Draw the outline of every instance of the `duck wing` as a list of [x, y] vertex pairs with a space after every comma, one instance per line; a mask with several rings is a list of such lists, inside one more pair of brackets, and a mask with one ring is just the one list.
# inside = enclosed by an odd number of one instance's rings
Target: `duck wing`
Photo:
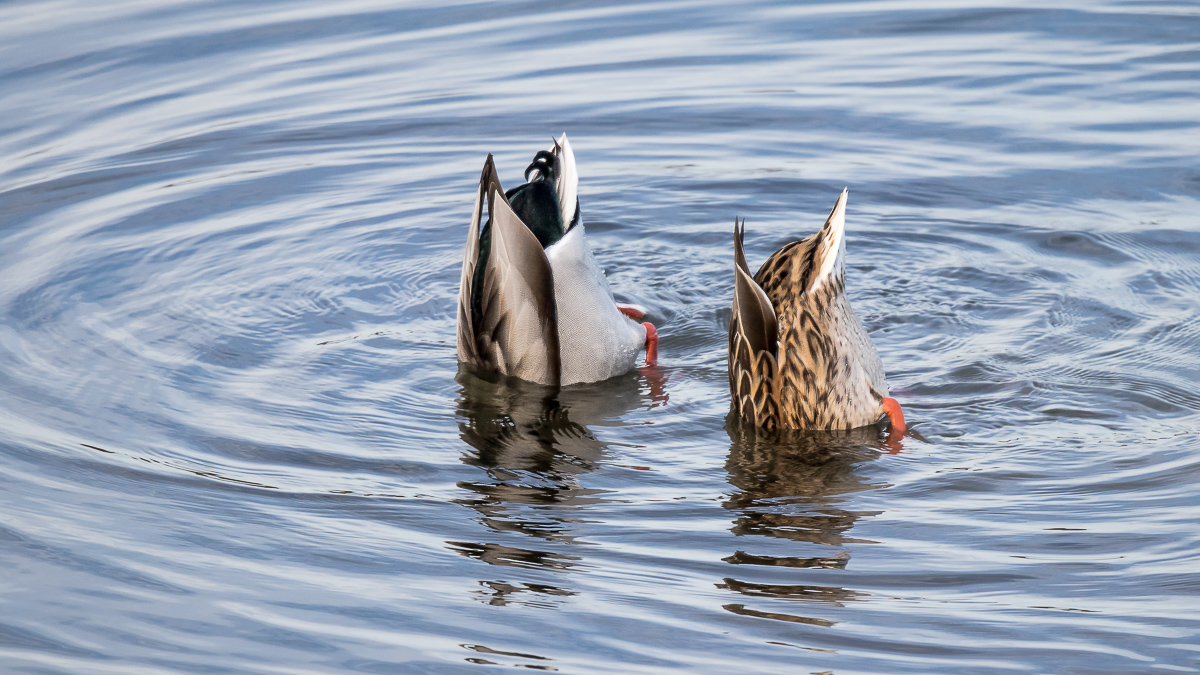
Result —
[[779, 425], [779, 413], [777, 397], [774, 388], [777, 373], [778, 327], [775, 311], [765, 292], [749, 274], [743, 248], [744, 224], [740, 225], [735, 219], [735, 292], [729, 328], [728, 364], [731, 394], [734, 407], [741, 417], [760, 427], [773, 428]]
[[[558, 326], [551, 267], [539, 240], [513, 211], [497, 179], [493, 159], [489, 154], [482, 172], [464, 256], [458, 315], [458, 352], [460, 360], [480, 368], [542, 384], [559, 385], [561, 374]], [[488, 211], [488, 222], [480, 229], [484, 204]]]
[[488, 154], [478, 187], [465, 247], [460, 280], [460, 290], [457, 315], [457, 355], [459, 361], [480, 367], [484, 365], [475, 341], [475, 319], [472, 307], [475, 273], [481, 251], [480, 232], [482, 210], [486, 196], [489, 167], [494, 173], [494, 165], [492, 155]]

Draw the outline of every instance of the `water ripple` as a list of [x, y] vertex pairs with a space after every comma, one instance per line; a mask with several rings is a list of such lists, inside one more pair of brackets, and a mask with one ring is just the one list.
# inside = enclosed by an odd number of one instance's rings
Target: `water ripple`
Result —
[[[287, 1], [250, 6], [218, 0], [92, 4], [65, 1], [0, 7], [0, 495], [0, 559], [9, 571], [0, 660], [10, 672], [468, 672], [514, 666], [563, 672], [1127, 672], [1195, 668], [1200, 423], [1200, 270], [1196, 8], [1184, 3], [933, 5], [902, 0], [850, 3], [601, 2], [558, 6]], [[587, 235], [619, 298], [646, 306], [661, 329], [661, 365], [593, 386], [554, 391], [491, 381], [456, 365], [454, 316], [463, 238], [482, 157], [494, 152], [504, 184], [515, 185], [532, 152], [565, 130], [576, 146]], [[881, 355], [914, 433], [898, 442], [876, 435], [762, 435], [728, 420], [726, 356], [732, 217], [748, 218], [747, 255], [754, 262], [817, 227], [847, 184], [849, 292]]]

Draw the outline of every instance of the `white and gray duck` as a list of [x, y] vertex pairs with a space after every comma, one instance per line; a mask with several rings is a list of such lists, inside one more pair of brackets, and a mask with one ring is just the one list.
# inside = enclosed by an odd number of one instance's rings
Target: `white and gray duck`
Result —
[[465, 250], [458, 309], [457, 332], [458, 360], [475, 368], [546, 385], [568, 385], [602, 380], [631, 371], [644, 347], [648, 366], [656, 363], [658, 339], [654, 325], [637, 322], [645, 316], [644, 308], [616, 303], [610, 287], [587, 242], [577, 197], [578, 175], [571, 147], [565, 134], [547, 150], [538, 152], [524, 174], [527, 182], [505, 193], [498, 179], [492, 156], [488, 154], [480, 179]]

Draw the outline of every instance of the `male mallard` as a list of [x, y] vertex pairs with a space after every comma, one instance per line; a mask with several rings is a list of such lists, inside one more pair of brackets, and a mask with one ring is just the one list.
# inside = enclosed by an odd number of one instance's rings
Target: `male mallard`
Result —
[[[644, 344], [647, 364], [653, 366], [657, 356], [657, 333], [651, 323], [636, 323], [646, 311], [633, 305], [617, 305], [607, 281], [586, 241], [577, 198], [578, 176], [571, 148], [565, 134], [547, 151], [539, 151], [525, 173], [526, 183], [505, 193], [500, 185], [490, 153], [484, 163], [464, 256], [459, 300], [457, 342], [459, 360], [473, 366], [541, 384], [564, 385], [602, 380], [631, 370]], [[487, 203], [487, 220], [480, 226]]]
[[728, 365], [733, 408], [744, 420], [768, 429], [844, 430], [875, 424], [886, 414], [895, 433], [904, 433], [905, 425], [900, 405], [887, 395], [888, 387], [880, 358], [867, 333], [855, 315], [845, 293], [845, 252], [844, 227], [847, 190], [843, 191], [820, 231], [804, 240], [788, 244], [771, 256], [751, 279], [743, 248], [744, 220], [740, 227], [735, 218], [735, 291], [729, 330]]

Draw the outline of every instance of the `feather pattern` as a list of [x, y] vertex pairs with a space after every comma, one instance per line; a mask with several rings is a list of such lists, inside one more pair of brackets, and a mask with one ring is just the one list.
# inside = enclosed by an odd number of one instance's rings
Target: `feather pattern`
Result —
[[480, 223], [486, 196], [489, 174], [494, 173], [493, 157], [489, 154], [486, 160], [477, 191], [468, 232], [462, 267], [457, 317], [457, 355], [460, 362], [483, 365], [476, 346], [474, 319], [472, 307], [475, 272], [480, 256]]
[[[458, 347], [460, 360], [488, 370], [542, 384], [559, 385], [561, 370], [553, 278], [548, 259], [539, 241], [512, 210], [496, 176], [493, 160], [489, 154], [482, 174], [465, 255], [459, 306]], [[490, 249], [482, 275], [475, 272], [480, 258], [478, 228], [484, 202], [489, 210]]]
[[[872, 342], [854, 313], [845, 292], [845, 262], [844, 223], [847, 192], [843, 191], [821, 230], [806, 239], [785, 245], [765, 262], [752, 279], [749, 275], [742, 246], [744, 227], [735, 226], [735, 292], [729, 332], [729, 373], [733, 409], [745, 420], [762, 428], [846, 430], [876, 423], [884, 413], [883, 402], [888, 390], [882, 364]], [[776, 331], [774, 346], [768, 338], [770, 323]]]
[[778, 424], [778, 401], [774, 386], [777, 370], [778, 331], [775, 313], [770, 301], [762, 290], [749, 275], [742, 246], [743, 231], [735, 218], [735, 290], [729, 330], [729, 376], [733, 406], [741, 416], [758, 426], [773, 428]]

